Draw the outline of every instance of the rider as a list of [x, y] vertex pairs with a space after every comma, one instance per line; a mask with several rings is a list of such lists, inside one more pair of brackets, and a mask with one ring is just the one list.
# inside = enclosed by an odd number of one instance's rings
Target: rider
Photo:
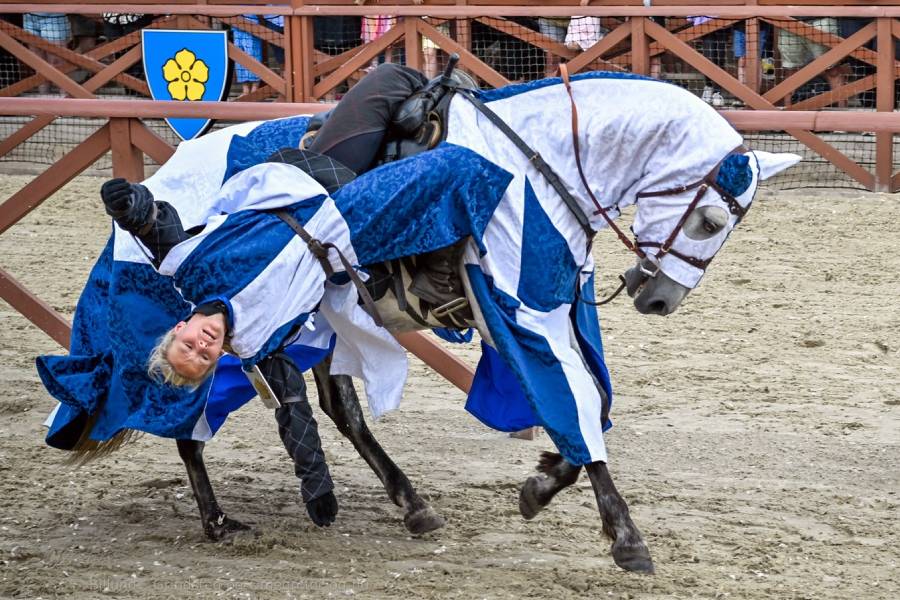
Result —
[[[321, 446], [316, 423], [306, 396], [306, 386], [301, 372], [279, 343], [255, 364], [281, 403], [275, 411], [280, 436], [288, 453], [294, 461], [296, 475], [301, 481], [301, 495], [310, 517], [317, 526], [328, 526], [333, 522], [338, 511], [338, 503], [333, 491], [333, 484]], [[198, 385], [213, 371], [226, 343], [231, 339], [233, 327], [228, 306], [221, 299], [189, 298], [199, 303], [187, 319], [180, 322], [165, 335], [150, 357], [149, 370], [160, 379], [174, 385]], [[158, 269], [171, 250], [198, 233], [197, 228], [185, 232], [177, 213], [168, 202], [154, 201], [148, 189], [141, 184], [130, 184], [122, 179], [113, 179], [102, 185], [101, 194], [107, 212], [121, 228], [135, 235], [149, 251], [154, 265]]]
[[[304, 170], [331, 193], [374, 166], [383, 147], [392, 121], [403, 103], [429, 82], [420, 72], [388, 62], [366, 76], [348, 92], [319, 130], [308, 151], [281, 151], [269, 161], [288, 162]], [[301, 491], [311, 517], [319, 525], [331, 524], [338, 510], [332, 483], [323, 456], [315, 422], [306, 397], [303, 376], [279, 343], [277, 349], [257, 362], [262, 374], [284, 404], [275, 411], [281, 437], [302, 481]], [[216, 362], [232, 332], [227, 306], [219, 300], [199, 304], [188, 319], [179, 323], [165, 335], [151, 357], [150, 368], [162, 380], [175, 385], [198, 385], [214, 371]], [[103, 185], [101, 193], [108, 214], [125, 230], [135, 235], [149, 251], [154, 266], [158, 268], [174, 247], [202, 231], [203, 226], [185, 230], [175, 209], [165, 201], [157, 201], [145, 186], [114, 178]], [[446, 282], [452, 269], [449, 255], [438, 251], [425, 256], [424, 263], [435, 288]]]

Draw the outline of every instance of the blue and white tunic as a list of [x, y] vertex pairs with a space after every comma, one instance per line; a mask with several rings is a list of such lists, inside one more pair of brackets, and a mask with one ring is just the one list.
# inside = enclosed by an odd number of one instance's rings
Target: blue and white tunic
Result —
[[[291, 228], [270, 210], [281, 209], [290, 213], [314, 239], [334, 244], [352, 264], [358, 264], [347, 224], [324, 188], [303, 171], [289, 164], [267, 163], [244, 170], [227, 181], [211, 201], [212, 215], [201, 232], [171, 249], [159, 267], [159, 273], [171, 277], [176, 290], [193, 306], [217, 300], [227, 306], [231, 348], [247, 369], [273, 352], [295, 341], [303, 326], [311, 326], [310, 317], [318, 311], [337, 336], [335, 351], [336, 370], [363, 378], [369, 400], [377, 414], [398, 406], [406, 373], [405, 352], [388, 332], [377, 326], [358, 304], [354, 285], [327, 280], [323, 266]], [[328, 253], [332, 269], [338, 273], [344, 269], [336, 251]]]

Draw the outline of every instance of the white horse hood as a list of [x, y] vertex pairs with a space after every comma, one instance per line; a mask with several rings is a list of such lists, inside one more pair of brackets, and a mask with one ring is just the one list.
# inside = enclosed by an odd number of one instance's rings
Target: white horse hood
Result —
[[[632, 228], [639, 241], [663, 242], [667, 239], [697, 192], [695, 188], [679, 194], [641, 198]], [[703, 260], [709, 260], [719, 251], [739, 221], [739, 216], [730, 211], [722, 196], [714, 188], [709, 188], [697, 204], [698, 209], [707, 206], [719, 206], [728, 213], [728, 222], [718, 233], [706, 239], [692, 239], [683, 228], [672, 243], [672, 249], [681, 254]], [[744, 154], [749, 160], [748, 166], [751, 177], [748, 187], [734, 199], [745, 209], [749, 209], [758, 190], [759, 182], [797, 163], [802, 158], [794, 154], [775, 154], [759, 151], [752, 151]], [[655, 261], [654, 254], [648, 247], [648, 258], [654, 263], [658, 262], [660, 269], [673, 280], [689, 288], [696, 288], [705, 272], [672, 254], [665, 254], [660, 261]]]

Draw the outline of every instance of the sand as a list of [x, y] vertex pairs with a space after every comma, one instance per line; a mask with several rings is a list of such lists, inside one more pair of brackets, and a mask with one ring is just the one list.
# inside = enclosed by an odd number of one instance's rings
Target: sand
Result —
[[[550, 442], [546, 434], [533, 441], [515, 440], [483, 427], [463, 410], [464, 395], [414, 360], [402, 408], [371, 426], [386, 449], [448, 522], [444, 530], [412, 538], [372, 473], [322, 413], [321, 432], [342, 507], [337, 523], [328, 529], [315, 529], [298, 500], [297, 484], [269, 411], [256, 400], [231, 418], [205, 453], [220, 503], [230, 516], [254, 525], [254, 532], [219, 544], [205, 541], [185, 473], [171, 440], [147, 436], [108, 460], [78, 469], [64, 465], [65, 453], [44, 446], [42, 422], [54, 403], [40, 384], [33, 366], [34, 355], [62, 352], [54, 342], [0, 300], [0, 597], [42, 598], [609, 598], [894, 599], [900, 597], [900, 392], [900, 261], [896, 225], [900, 220], [900, 196], [820, 191], [763, 195], [702, 282], [677, 313], [665, 318], [641, 316], [625, 297], [601, 310], [605, 348], [615, 387], [614, 428], [608, 433], [612, 474], [655, 558], [657, 573], [651, 577], [626, 574], [612, 563], [586, 476], [529, 523], [517, 511], [518, 489]], [[0, 265], [67, 316], [110, 229], [97, 200], [100, 180], [82, 176], [0, 237]], [[602, 234], [595, 250], [605, 290], [631, 260], [609, 232]], [[27, 182], [27, 177], [2, 176], [0, 190], [5, 198]], [[477, 345], [453, 348], [474, 364]]]

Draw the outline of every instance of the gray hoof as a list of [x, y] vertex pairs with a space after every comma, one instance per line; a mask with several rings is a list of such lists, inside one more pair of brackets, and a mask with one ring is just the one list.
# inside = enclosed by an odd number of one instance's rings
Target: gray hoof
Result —
[[529, 520], [533, 519], [546, 505], [538, 499], [538, 489], [540, 480], [538, 476], [531, 476], [525, 482], [520, 492], [519, 501], [519, 510], [524, 519]]
[[445, 525], [445, 520], [429, 506], [427, 506], [409, 513], [404, 516], [404, 523], [407, 529], [412, 533], [418, 535], [426, 533], [440, 528]]
[[622, 543], [618, 540], [612, 544], [611, 550], [614, 561], [619, 567], [627, 571], [645, 574], [654, 574], [655, 570], [648, 548], [642, 541], [635, 543]]

